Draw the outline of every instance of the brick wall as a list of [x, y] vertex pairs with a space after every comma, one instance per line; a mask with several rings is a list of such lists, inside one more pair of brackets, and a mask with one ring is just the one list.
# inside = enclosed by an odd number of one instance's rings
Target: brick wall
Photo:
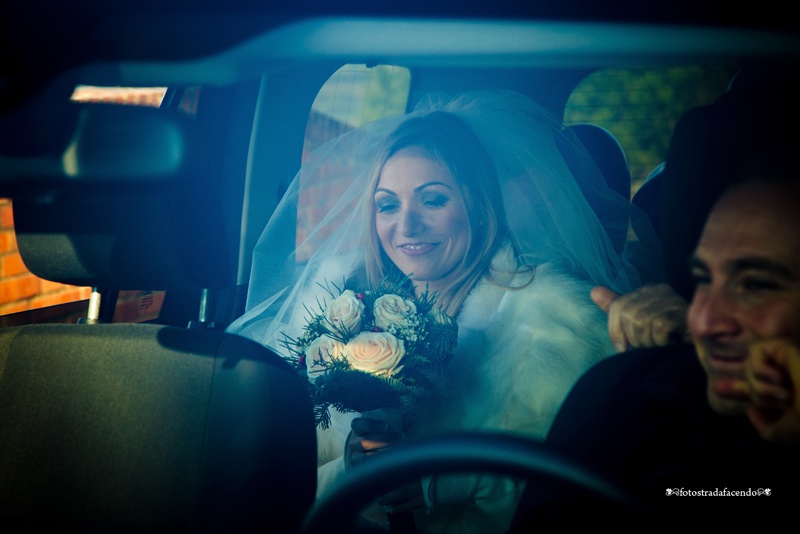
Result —
[[89, 298], [92, 288], [71, 286], [52, 282], [36, 277], [27, 270], [19, 254], [13, 227], [13, 218], [11, 201], [7, 199], [0, 199], [0, 316]]

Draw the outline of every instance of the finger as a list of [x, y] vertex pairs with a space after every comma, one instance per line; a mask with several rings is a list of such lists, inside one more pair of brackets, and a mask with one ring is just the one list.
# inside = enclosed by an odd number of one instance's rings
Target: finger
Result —
[[670, 344], [683, 342], [684, 337], [687, 330], [686, 311], [685, 307], [674, 307], [674, 308], [663, 310], [662, 313], [653, 318], [651, 325], [653, 343], [657, 346], [665, 346]]
[[751, 400], [758, 409], [787, 409], [792, 396], [791, 385], [781, 370], [770, 366], [766, 361], [753, 354], [750, 359], [746, 362], [745, 373]]
[[792, 397], [791, 392], [785, 387], [779, 384], [757, 380], [748, 382], [751, 399], [755, 406], [762, 408], [780, 409], [784, 410], [789, 408], [789, 403]]
[[748, 406], [746, 413], [749, 420], [760, 436], [768, 441], [772, 441], [772, 431], [775, 420], [774, 414], [766, 413], [754, 406]]
[[607, 287], [601, 286], [596, 286], [591, 291], [590, 296], [593, 302], [602, 310], [607, 314], [611, 305], [620, 295]]
[[748, 382], [755, 387], [774, 385], [780, 386], [788, 384], [787, 376], [779, 369], [771, 366], [765, 361], [754, 358], [746, 363], [745, 372]]
[[[633, 347], [642, 347], [663, 346], [673, 343], [683, 342], [684, 334], [687, 329], [687, 303], [681, 298], [674, 295], [672, 289], [663, 284], [658, 286], [644, 286], [633, 292], [618, 299], [611, 307], [611, 315], [618, 313], [621, 327], [628, 344]], [[619, 305], [619, 311], [614, 310]]]
[[374, 435], [384, 433], [389, 430], [389, 424], [386, 420], [374, 419], [363, 417], [352, 419], [351, 426], [353, 433], [360, 436], [369, 435]]
[[363, 437], [360, 442], [361, 448], [366, 451], [378, 449], [385, 449], [404, 441], [405, 437], [403, 433], [390, 433], [381, 435], [367, 437]]
[[783, 386], [787, 390], [792, 388], [792, 381], [789, 371], [785, 365], [786, 361], [786, 351], [779, 343], [771, 342], [754, 343], [750, 347], [748, 357], [745, 363], [745, 375], [754, 392], [759, 393], [763, 391], [769, 391], [770, 386]]
[[391, 449], [391, 443], [354, 439], [347, 442], [345, 454], [345, 464], [346, 470], [365, 462], [370, 456]]
[[611, 305], [609, 311], [609, 334], [617, 350], [626, 350], [630, 347], [644, 347], [653, 345], [651, 323], [654, 317], [661, 313], [662, 302], [654, 292], [654, 288], [650, 286], [644, 286], [634, 291], [618, 297]]
[[353, 433], [348, 442], [348, 446], [353, 450], [359, 450], [364, 451], [387, 447], [405, 441], [405, 437], [403, 433], [395, 432], [394, 433], [376, 434], [365, 436], [359, 436]]
[[656, 344], [653, 340], [653, 330], [652, 325], [649, 321], [643, 320], [648, 318], [640, 317], [635, 319], [624, 321], [625, 337], [629, 347], [637, 348], [644, 347], [651, 347]]
[[631, 347], [640, 347], [663, 346], [683, 339], [686, 331], [686, 317], [687, 303], [666, 284], [643, 286], [634, 291], [621, 296], [602, 286], [595, 287], [592, 291], [592, 300], [608, 314], [608, 327], [609, 335], [617, 351], [621, 352]]
[[624, 352], [631, 345], [627, 335], [628, 325], [628, 314], [637, 307], [636, 301], [637, 297], [637, 293], [628, 293], [628, 294], [616, 297], [608, 307], [608, 334], [617, 352]]
[[609, 314], [608, 327], [608, 334], [616, 352], [620, 353], [626, 351], [629, 345], [625, 332], [624, 323], [618, 314], [612, 314]]
[[647, 297], [646, 287], [619, 298], [612, 306], [612, 313], [618, 316], [617, 320], [623, 333], [627, 347], [645, 347], [653, 345], [652, 333], [652, 322], [659, 312], [657, 303], [655, 312], [653, 301]]
[[800, 349], [793, 342], [783, 339], [771, 339], [757, 342], [750, 346], [750, 360], [762, 366], [767, 366], [785, 371], [787, 371], [800, 360]]

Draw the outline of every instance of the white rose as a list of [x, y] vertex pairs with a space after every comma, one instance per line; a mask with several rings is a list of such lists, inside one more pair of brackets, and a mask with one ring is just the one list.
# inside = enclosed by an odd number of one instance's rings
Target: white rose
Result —
[[386, 331], [391, 324], [401, 324], [405, 315], [416, 313], [416, 307], [413, 302], [404, 299], [397, 295], [392, 294], [388, 294], [380, 297], [375, 301], [373, 309], [375, 320], [375, 325]]
[[363, 332], [349, 341], [344, 348], [344, 354], [353, 369], [362, 371], [377, 375], [383, 375], [390, 377], [398, 373], [402, 368], [401, 361], [405, 354], [404, 343], [388, 332]]
[[334, 331], [339, 331], [343, 330], [350, 333], [357, 332], [360, 328], [364, 305], [356, 296], [352, 290], [345, 290], [339, 297], [335, 298], [325, 310], [324, 315]]
[[320, 361], [325, 362], [329, 362], [334, 358], [342, 358], [344, 354], [344, 344], [323, 334], [313, 341], [307, 348], [305, 352], [306, 357], [305, 359], [309, 381], [313, 383], [319, 376], [325, 372], [326, 368]]

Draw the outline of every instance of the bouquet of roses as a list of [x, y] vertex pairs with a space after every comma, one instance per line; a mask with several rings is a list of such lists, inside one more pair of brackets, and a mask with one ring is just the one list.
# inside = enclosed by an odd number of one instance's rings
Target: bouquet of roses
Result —
[[289, 360], [307, 379], [314, 405], [317, 424], [325, 429], [330, 423], [330, 406], [341, 412], [363, 412], [380, 408], [397, 408], [408, 412], [415, 404], [439, 398], [447, 393], [446, 369], [456, 343], [457, 327], [456, 322], [435, 306], [435, 295], [426, 292], [419, 298], [414, 297], [409, 280], [392, 281], [387, 279], [374, 288], [361, 292], [341, 288], [334, 284], [324, 286], [332, 301], [319, 303], [319, 312], [310, 312], [303, 334], [296, 339], [285, 336], [283, 343], [290, 353]]

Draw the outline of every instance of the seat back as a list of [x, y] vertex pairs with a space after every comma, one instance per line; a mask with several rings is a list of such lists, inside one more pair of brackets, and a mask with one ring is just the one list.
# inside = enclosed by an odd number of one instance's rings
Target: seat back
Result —
[[220, 332], [148, 325], [101, 324], [97, 325], [36, 325], [0, 330], [0, 515], [3, 523], [24, 526], [54, 524], [91, 528], [110, 527], [140, 530], [259, 528], [292, 532], [314, 500], [316, 477], [316, 452], [313, 416], [308, 396], [297, 375], [282, 359], [250, 340]]

